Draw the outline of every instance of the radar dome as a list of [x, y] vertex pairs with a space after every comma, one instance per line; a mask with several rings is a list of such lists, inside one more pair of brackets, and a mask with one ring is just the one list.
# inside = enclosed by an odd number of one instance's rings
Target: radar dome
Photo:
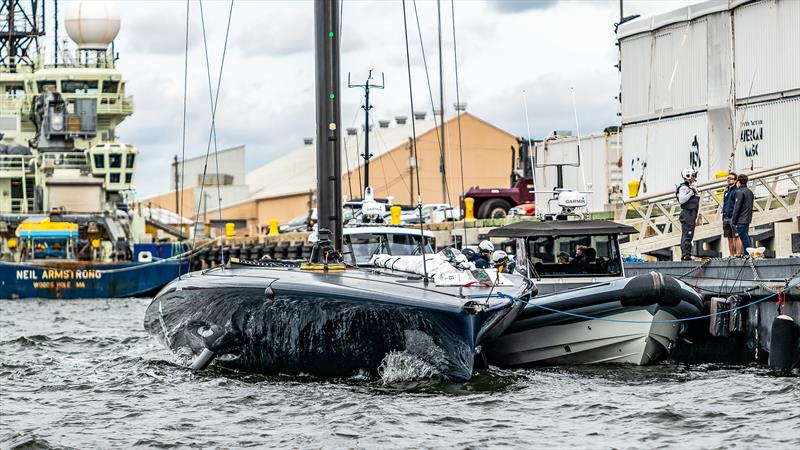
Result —
[[119, 13], [114, 2], [91, 0], [81, 0], [67, 3], [67, 8], [65, 16], [65, 24], [68, 35], [81, 49], [90, 50], [106, 50], [119, 32], [121, 24]]

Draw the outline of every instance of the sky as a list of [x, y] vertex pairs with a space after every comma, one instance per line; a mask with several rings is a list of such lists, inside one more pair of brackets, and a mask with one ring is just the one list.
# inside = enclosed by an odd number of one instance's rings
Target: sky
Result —
[[[211, 104], [207, 66], [211, 74], [213, 92], [220, 85], [216, 116], [217, 148], [246, 144], [248, 171], [302, 145], [302, 137], [315, 136], [313, 17], [311, 1], [241, 0], [234, 1], [221, 83], [219, 79], [230, 1], [207, 0], [201, 3], [189, 1], [187, 103], [184, 151], [183, 107], [187, 1], [123, 0], [117, 2], [122, 24], [114, 46], [120, 57], [117, 66], [127, 81], [127, 93], [135, 98], [136, 112], [116, 130], [120, 140], [134, 145], [141, 151], [135, 182], [138, 199], [169, 190], [170, 165], [174, 155], [203, 156], [209, 147]], [[459, 96], [469, 112], [513, 134], [527, 135], [523, 95], [527, 101], [531, 137], [539, 138], [555, 129], [579, 130], [584, 135], [618, 123], [616, 113], [619, 82], [613, 24], [619, 20], [618, 0], [454, 0], [441, 0], [445, 111], [451, 115], [456, 97], [454, 42], [457, 50]], [[361, 126], [363, 90], [346, 88], [348, 72], [355, 82], [363, 82], [370, 68], [385, 77], [385, 89], [370, 92], [374, 121], [410, 114], [402, 4], [399, 0], [343, 1], [341, 34], [342, 127]], [[415, 110], [432, 111], [431, 94], [438, 105], [439, 67], [436, 1], [416, 0], [419, 28], [413, 0], [406, 0]], [[698, 2], [687, 0], [625, 0], [625, 15], [640, 14], [645, 17]], [[425, 61], [431, 86], [426, 83]]]

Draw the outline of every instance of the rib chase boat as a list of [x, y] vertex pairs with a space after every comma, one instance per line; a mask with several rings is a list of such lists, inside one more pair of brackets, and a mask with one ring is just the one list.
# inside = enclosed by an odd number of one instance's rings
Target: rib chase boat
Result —
[[489, 237], [506, 238], [516, 249], [518, 270], [530, 273], [536, 280], [539, 295], [526, 304], [513, 323], [501, 337], [486, 345], [486, 355], [491, 363], [503, 366], [517, 366], [537, 364], [577, 364], [622, 363], [645, 365], [665, 359], [681, 334], [687, 331], [688, 324], [678, 320], [696, 317], [706, 312], [701, 296], [687, 284], [673, 277], [654, 272], [626, 278], [619, 251], [618, 236], [636, 232], [632, 227], [608, 221], [578, 220], [550, 220], [537, 222], [520, 222], [490, 231]]
[[422, 274], [401, 272], [388, 269], [359, 269], [353, 248], [342, 247], [341, 171], [340, 167], [338, 50], [339, 18], [335, 2], [315, 0], [315, 14], [317, 69], [317, 186], [319, 238], [307, 263], [231, 261], [222, 267], [185, 275], [168, 284], [154, 299], [145, 313], [145, 329], [176, 353], [192, 360], [191, 367], [201, 369], [212, 363], [237, 370], [271, 374], [307, 374], [323, 377], [351, 377], [366, 373], [375, 376], [395, 358], [426, 368], [425, 374], [458, 381], [467, 380], [472, 376], [475, 357], [484, 343], [501, 334], [524, 305], [509, 298], [529, 299], [535, 289], [532, 283], [520, 276], [487, 271], [474, 272], [454, 271], [451, 262], [442, 256], [426, 254], [424, 234], [420, 232], [418, 261], [423, 265]]

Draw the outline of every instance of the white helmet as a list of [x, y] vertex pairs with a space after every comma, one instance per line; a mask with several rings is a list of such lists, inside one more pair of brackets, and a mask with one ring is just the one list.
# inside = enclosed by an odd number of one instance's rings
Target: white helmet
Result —
[[696, 177], [698, 172], [695, 170], [691, 168], [686, 168], [681, 171], [682, 178], [687, 181], [694, 177]]
[[493, 252], [492, 257], [492, 263], [496, 265], [498, 265], [505, 264], [508, 260], [508, 255], [505, 251], [501, 250], [497, 250]]
[[479, 252], [493, 252], [494, 250], [494, 245], [488, 240], [484, 240], [480, 242], [478, 246]]

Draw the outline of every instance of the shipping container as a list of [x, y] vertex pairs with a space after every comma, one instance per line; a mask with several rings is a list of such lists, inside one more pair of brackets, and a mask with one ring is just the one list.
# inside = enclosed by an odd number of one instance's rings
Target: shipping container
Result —
[[763, 0], [740, 6], [733, 10], [735, 86], [735, 92], [738, 103], [742, 103], [746, 99], [768, 96], [779, 97], [786, 93], [800, 94], [800, 0]]
[[800, 95], [800, 0], [731, 0], [704, 2], [645, 19], [635, 20], [622, 25], [619, 30], [622, 88], [622, 119], [624, 124], [640, 122], [659, 117], [669, 117], [725, 107], [753, 102], [778, 99]]
[[698, 181], [707, 181], [715, 177], [711, 167], [719, 164], [718, 157], [713, 161], [709, 161], [709, 132], [708, 117], [706, 113], [695, 114], [626, 126], [622, 145], [624, 194], [626, 199], [630, 198], [627, 191], [627, 187], [631, 181], [640, 182], [639, 195], [655, 194], [674, 189], [681, 181], [681, 171], [686, 168], [693, 168], [698, 171]]
[[790, 99], [780, 100], [737, 107], [737, 121], [738, 127], [736, 141], [735, 170], [742, 171], [748, 171], [765, 169], [800, 161], [800, 96]]
[[[570, 164], [562, 168], [563, 182], [562, 187], [587, 191], [588, 208], [589, 212], [611, 211], [622, 203], [622, 178], [621, 169], [622, 145], [620, 133], [599, 133], [586, 136], [580, 138], [580, 166], [578, 166], [578, 139], [574, 137], [560, 137], [535, 144], [535, 155], [537, 168], [535, 172], [535, 181], [536, 191], [553, 191], [558, 185], [557, 164]], [[545, 193], [536, 193], [537, 210], [545, 213], [558, 211], [555, 202], [548, 204], [553, 194]]]

